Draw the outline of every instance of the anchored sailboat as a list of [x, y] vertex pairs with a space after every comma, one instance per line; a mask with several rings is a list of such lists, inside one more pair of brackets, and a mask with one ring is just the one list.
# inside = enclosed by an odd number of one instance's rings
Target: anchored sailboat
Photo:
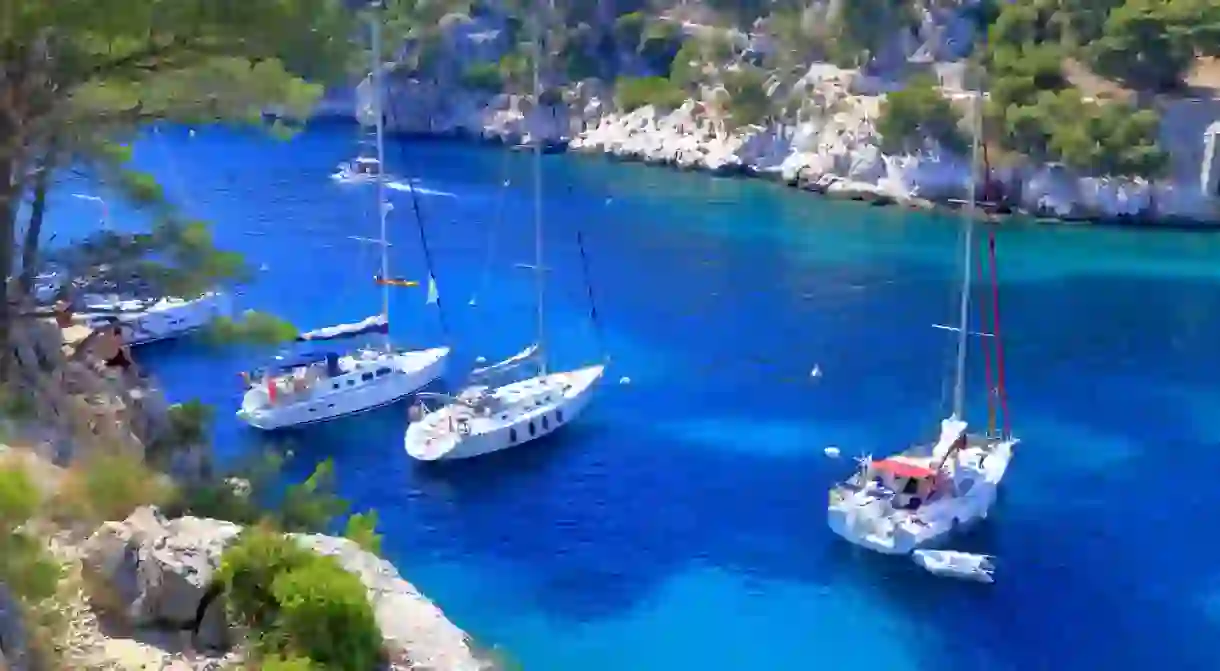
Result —
[[[605, 365], [599, 364], [562, 372], [549, 372], [545, 344], [543, 239], [542, 204], [541, 143], [533, 145], [535, 251], [535, 262], [530, 267], [536, 276], [537, 340], [517, 354], [495, 364], [472, 370], [470, 384], [455, 396], [440, 394], [420, 393], [421, 404], [412, 408], [412, 421], [404, 438], [406, 453], [421, 461], [455, 460], [491, 453], [526, 443], [550, 434], [576, 419], [589, 403], [596, 385], [603, 377]], [[490, 385], [491, 380], [511, 375], [529, 366], [536, 368], [535, 376], [496, 386]], [[540, 36], [536, 35], [533, 79], [535, 100], [541, 89], [539, 78]], [[596, 315], [590, 290], [591, 313], [596, 322]], [[427, 401], [435, 401], [439, 407], [428, 409]]]
[[[264, 370], [245, 375], [248, 387], [237, 416], [256, 428], [268, 430], [317, 423], [388, 405], [403, 399], [443, 375], [450, 349], [442, 347], [414, 351], [393, 348], [389, 336], [389, 291], [392, 286], [413, 286], [414, 282], [394, 279], [389, 274], [387, 230], [387, 216], [390, 208], [387, 201], [384, 176], [378, 171], [375, 176], [378, 211], [380, 222], [380, 273], [375, 280], [382, 290], [382, 313], [357, 323], [332, 326], [300, 334], [298, 342], [334, 341], [376, 334], [382, 335], [380, 346], [367, 346], [345, 354], [331, 351], [307, 353], [291, 357], [280, 357]], [[384, 131], [382, 114], [381, 15], [375, 14], [372, 23], [373, 45], [373, 104], [375, 117], [377, 161], [384, 163]], [[435, 280], [429, 272], [427, 303], [439, 304]]]
[[[1004, 394], [1002, 343], [999, 330], [998, 287], [995, 271], [994, 229], [989, 236], [991, 279], [994, 300], [992, 332], [973, 332], [969, 328], [976, 188], [975, 175], [980, 142], [978, 106], [982, 96], [976, 96], [973, 113], [974, 131], [969, 193], [963, 233], [964, 243], [963, 273], [957, 326], [935, 325], [957, 333], [956, 367], [952, 415], [941, 422], [940, 437], [936, 443], [919, 445], [884, 459], [861, 458], [855, 475], [831, 488], [828, 507], [828, 523], [833, 532], [854, 544], [885, 554], [907, 554], [940, 541], [956, 529], [987, 517], [1018, 441], [1008, 430]], [[967, 342], [970, 335], [987, 336], [987, 385], [989, 389], [990, 426], [984, 434], [968, 433], [964, 413], [964, 395]], [[1003, 430], [995, 429], [996, 403], [1005, 414]], [[991, 377], [991, 355], [994, 351], [997, 378], [993, 389]]]

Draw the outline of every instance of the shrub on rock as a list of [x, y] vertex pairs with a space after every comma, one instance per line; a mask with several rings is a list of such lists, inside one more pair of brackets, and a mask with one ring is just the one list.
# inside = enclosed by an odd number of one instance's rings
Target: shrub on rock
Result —
[[246, 530], [223, 554], [217, 578], [225, 588], [232, 620], [249, 628], [262, 653], [268, 655], [291, 653], [305, 656], [323, 668], [345, 671], [364, 671], [374, 667], [382, 654], [382, 638], [365, 588], [359, 578], [344, 570], [334, 559], [311, 552], [284, 535], [267, 527], [254, 527]]
[[382, 638], [364, 587], [359, 578], [344, 570], [333, 558], [313, 555], [310, 562], [287, 571], [276, 577], [272, 589], [280, 610], [279, 628], [292, 647], [328, 669], [339, 671], [366, 671], [375, 667], [381, 655]]

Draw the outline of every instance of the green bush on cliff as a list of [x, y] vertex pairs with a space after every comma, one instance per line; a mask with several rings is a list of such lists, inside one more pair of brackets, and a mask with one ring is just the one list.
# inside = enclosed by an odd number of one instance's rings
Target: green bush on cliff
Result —
[[774, 111], [774, 104], [767, 94], [767, 78], [764, 72], [755, 68], [746, 68], [737, 70], [731, 70], [724, 73], [723, 86], [728, 95], [726, 107], [731, 124], [736, 127], [761, 124], [767, 121]]
[[309, 658], [292, 655], [277, 654], [258, 661], [257, 666], [247, 667], [252, 671], [297, 671], [324, 671], [324, 667], [322, 667]]
[[616, 82], [615, 99], [619, 107], [625, 111], [631, 111], [650, 105], [663, 110], [673, 110], [682, 105], [687, 99], [687, 93], [674, 84], [669, 79], [661, 77], [644, 77], [640, 78], [621, 78]]
[[60, 566], [48, 552], [44, 540], [22, 529], [36, 513], [42, 501], [41, 493], [24, 465], [14, 459], [0, 461], [0, 584], [5, 586], [17, 602], [27, 634], [27, 647], [32, 659], [28, 660], [31, 668], [64, 668], [61, 662], [61, 644], [66, 622], [50, 598], [56, 594], [61, 571]]
[[264, 656], [291, 655], [307, 657], [320, 667], [340, 671], [368, 671], [382, 656], [382, 638], [364, 586], [356, 576], [346, 571], [332, 558], [315, 554], [271, 527], [249, 527], [224, 552], [216, 578], [225, 590], [230, 616], [254, 633], [258, 654]]
[[942, 94], [935, 80], [930, 77], [914, 78], [904, 89], [889, 94], [882, 106], [876, 126], [883, 139], [882, 148], [885, 152], [893, 154], [911, 152], [920, 148], [925, 140], [934, 140], [948, 150], [963, 152], [968, 144], [959, 126], [961, 117]]
[[381, 548], [382, 536], [376, 532], [378, 517], [375, 509], [365, 513], [357, 513], [349, 516], [344, 533], [344, 537], [356, 543], [364, 550], [376, 555], [381, 555]]
[[382, 654], [382, 638], [365, 587], [358, 577], [342, 568], [332, 557], [315, 556], [310, 561], [277, 575], [272, 586], [272, 592], [280, 607], [280, 626], [284, 635], [301, 652], [325, 668], [340, 671], [366, 671], [375, 667]]
[[468, 89], [497, 93], [503, 89], [503, 79], [498, 63], [474, 63], [467, 67], [461, 76], [462, 86]]

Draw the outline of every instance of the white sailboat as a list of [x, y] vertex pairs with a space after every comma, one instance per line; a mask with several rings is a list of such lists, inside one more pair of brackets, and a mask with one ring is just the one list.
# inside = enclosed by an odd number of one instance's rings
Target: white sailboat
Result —
[[[412, 419], [404, 438], [406, 452], [413, 458], [423, 461], [455, 460], [483, 455], [527, 443], [550, 434], [575, 420], [589, 403], [597, 384], [603, 376], [605, 365], [599, 364], [562, 372], [549, 372], [545, 348], [544, 296], [545, 292], [543, 259], [541, 145], [534, 144], [534, 194], [535, 262], [532, 267], [536, 278], [537, 341], [515, 355], [495, 364], [472, 371], [470, 384], [456, 395], [420, 394], [421, 404], [412, 409]], [[528, 367], [536, 369], [534, 376], [494, 386], [489, 381], [504, 375], [510, 375]], [[534, 96], [541, 90], [538, 67], [540, 47], [535, 37]], [[429, 409], [428, 401], [434, 401], [438, 407]]]
[[[125, 345], [136, 346], [177, 338], [201, 329], [217, 318], [232, 316], [232, 302], [229, 294], [216, 288], [194, 297], [158, 296], [139, 284], [114, 281], [112, 268], [103, 265], [93, 269], [99, 273], [95, 276], [74, 281], [67, 269], [49, 268], [35, 277], [33, 291], [35, 299], [42, 304], [54, 301], [68, 284], [69, 294], [80, 294], [72, 302], [73, 318], [91, 329], [114, 325], [121, 326]], [[103, 233], [111, 231], [110, 210], [103, 197], [77, 193], [72, 196], [77, 199], [97, 203], [102, 213], [100, 225]]]
[[122, 327], [124, 343], [130, 346], [143, 345], [175, 338], [200, 330], [219, 317], [226, 317], [232, 314], [231, 299], [227, 293], [220, 291], [209, 291], [194, 299], [170, 297], [143, 299], [117, 296], [87, 295], [82, 298], [83, 306], [78, 315], [90, 329], [111, 325], [118, 325]]
[[[334, 419], [388, 405], [401, 400], [442, 376], [450, 351], [446, 346], [413, 351], [392, 347], [389, 336], [389, 291], [391, 287], [416, 284], [388, 278], [387, 216], [389, 209], [383, 175], [378, 171], [375, 178], [380, 229], [381, 272], [377, 279], [382, 288], [382, 308], [380, 314], [354, 324], [342, 324], [301, 334], [297, 340], [307, 342], [326, 342], [374, 334], [383, 335], [380, 346], [363, 347], [349, 353], [316, 351], [292, 357], [280, 357], [264, 370], [252, 375], [246, 374], [248, 386], [237, 416], [252, 426], [266, 430], [301, 426]], [[384, 129], [381, 111], [383, 91], [380, 62], [382, 17], [377, 14], [372, 20], [374, 97], [377, 157], [379, 163], [384, 163]], [[429, 274], [427, 303], [432, 304], [439, 302], [434, 278]]]
[[[908, 554], [918, 549], [938, 544], [958, 529], [988, 517], [1018, 440], [1004, 430], [999, 432], [992, 426], [983, 434], [970, 433], [964, 417], [964, 381], [969, 322], [976, 187], [974, 174], [979, 148], [979, 97], [975, 100], [973, 148], [968, 203], [965, 222], [963, 272], [958, 324], [954, 327], [936, 326], [957, 332], [956, 372], [952, 415], [941, 422], [940, 438], [934, 443], [918, 445], [879, 461], [863, 457], [855, 474], [829, 491], [828, 524], [834, 533], [855, 544], [883, 554]], [[994, 396], [1003, 394], [1002, 361], [997, 355], [999, 379]], [[978, 334], [994, 339], [998, 350], [999, 332]]]

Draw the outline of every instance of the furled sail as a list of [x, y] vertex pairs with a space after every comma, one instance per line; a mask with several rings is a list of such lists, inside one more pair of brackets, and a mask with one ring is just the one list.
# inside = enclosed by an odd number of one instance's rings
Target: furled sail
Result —
[[538, 344], [533, 344], [520, 352], [504, 360], [488, 366], [474, 369], [471, 373], [472, 376], [484, 376], [496, 373], [504, 372], [529, 361], [538, 353]]
[[389, 332], [388, 318], [384, 315], [377, 315], [352, 324], [342, 324], [318, 329], [300, 334], [297, 338], [298, 341], [324, 341], [355, 337], [374, 333], [385, 334]]

